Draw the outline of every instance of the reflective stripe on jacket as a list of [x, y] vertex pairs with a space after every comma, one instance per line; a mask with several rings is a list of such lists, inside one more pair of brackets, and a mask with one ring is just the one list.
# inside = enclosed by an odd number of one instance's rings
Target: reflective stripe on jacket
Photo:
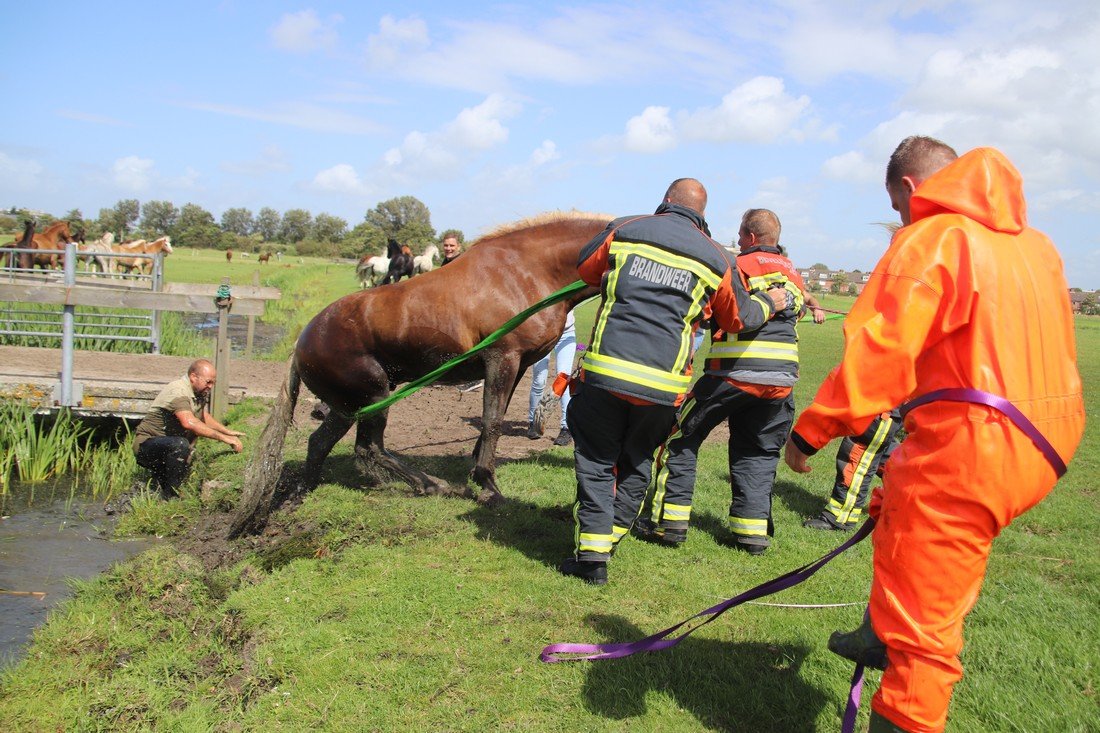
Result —
[[759, 246], [743, 252], [737, 258], [738, 267], [747, 280], [750, 292], [763, 294], [772, 287], [782, 287], [792, 295], [795, 308], [782, 311], [758, 329], [733, 334], [719, 330], [715, 331], [706, 363], [705, 373], [750, 383], [779, 386], [794, 386], [799, 376], [799, 359], [795, 324], [804, 304], [804, 284], [790, 260], [781, 254], [777, 247]]
[[720, 326], [731, 331], [760, 328], [772, 314], [773, 306], [767, 295], [750, 296], [728, 253], [708, 236], [704, 218], [692, 209], [665, 202], [654, 215], [618, 218], [580, 251], [578, 271], [585, 283], [601, 287], [601, 301], [590, 342], [582, 361], [585, 383], [658, 404], [675, 405], [689, 387], [693, 336], [700, 320], [713, 317]]

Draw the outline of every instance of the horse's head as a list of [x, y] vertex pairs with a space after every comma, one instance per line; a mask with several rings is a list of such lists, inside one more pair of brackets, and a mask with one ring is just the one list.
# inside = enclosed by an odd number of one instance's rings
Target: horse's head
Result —
[[170, 240], [170, 237], [167, 235], [157, 240], [156, 244], [160, 244], [163, 252], [168, 253], [172, 253], [172, 248]]
[[47, 228], [45, 235], [53, 234], [56, 238], [65, 243], [69, 243], [74, 241], [68, 221], [59, 221]]
[[387, 257], [392, 258], [400, 254], [402, 250], [401, 246], [396, 239], [389, 238], [387, 242]]

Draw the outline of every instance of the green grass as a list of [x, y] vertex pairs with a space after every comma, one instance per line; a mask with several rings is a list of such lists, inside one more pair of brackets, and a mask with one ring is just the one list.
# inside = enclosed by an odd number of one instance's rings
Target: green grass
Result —
[[[508, 500], [490, 510], [464, 500], [413, 497], [400, 485], [360, 490], [348, 443], [343, 441], [326, 464], [322, 485], [292, 512], [282, 512], [288, 539], [227, 570], [209, 572], [192, 556], [162, 546], [86, 584], [37, 632], [27, 660], [0, 675], [0, 719], [3, 730], [358, 731], [364, 730], [529, 731], [836, 731], [851, 668], [824, 648], [830, 629], [855, 627], [863, 607], [809, 610], [752, 605], [733, 610], [670, 651], [593, 664], [544, 665], [536, 655], [549, 642], [627, 641], [653, 632], [831, 550], [840, 537], [801, 528], [800, 519], [819, 510], [832, 483], [832, 450], [813, 458], [814, 473], [799, 476], [781, 466], [776, 489], [774, 550], [756, 559], [724, 546], [729, 493], [724, 446], [710, 441], [702, 452], [692, 529], [685, 547], [673, 550], [627, 539], [612, 562], [610, 585], [597, 589], [557, 575], [553, 565], [572, 550], [572, 451], [557, 447], [526, 461], [502, 461], [497, 476]], [[1092, 422], [1069, 472], [1045, 502], [1013, 524], [996, 542], [983, 595], [967, 623], [966, 675], [955, 691], [949, 731], [1097, 731], [1100, 568], [1097, 556], [1100, 432]], [[204, 445], [200, 475], [229, 484], [220, 495], [203, 495], [196, 476], [180, 500], [138, 502], [130, 531], [182, 532], [203, 514], [230, 505], [247, 457]], [[866, 542], [824, 568], [811, 580], [768, 600], [790, 603], [864, 603], [870, 582], [870, 546]], [[802, 407], [840, 355], [840, 321], [801, 325], [803, 377], [795, 396]], [[1078, 321], [1079, 355], [1089, 414], [1097, 414], [1100, 377], [1100, 320]], [[409, 456], [416, 467], [460, 483], [471, 466], [468, 456]], [[228, 419], [254, 442], [263, 422], [264, 408], [248, 402], [234, 407]], [[300, 466], [310, 425], [299, 425], [288, 439], [287, 460]], [[825, 297], [825, 306], [846, 310], [852, 299]], [[577, 334], [585, 343], [591, 317], [581, 313]], [[321, 287], [308, 270], [292, 276]]]

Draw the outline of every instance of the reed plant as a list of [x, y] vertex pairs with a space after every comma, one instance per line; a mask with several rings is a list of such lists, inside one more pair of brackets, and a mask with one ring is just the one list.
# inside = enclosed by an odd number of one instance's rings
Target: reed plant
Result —
[[39, 417], [31, 405], [20, 402], [0, 402], [0, 495], [8, 493], [13, 478], [27, 484], [41, 483], [66, 473], [75, 475], [77, 482], [90, 484], [94, 496], [111, 496], [126, 489], [137, 472], [136, 462], [129, 446], [129, 430], [108, 440], [97, 440], [92, 429], [74, 419], [68, 411], [60, 411], [52, 419]]

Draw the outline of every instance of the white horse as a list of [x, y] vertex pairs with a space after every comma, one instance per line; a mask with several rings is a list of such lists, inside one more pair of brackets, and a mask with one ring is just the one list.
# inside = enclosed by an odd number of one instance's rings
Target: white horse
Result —
[[418, 255], [413, 258], [414, 270], [414, 275], [430, 272], [434, 269], [434, 261], [439, 253], [438, 247], [434, 244], [430, 244], [421, 255]]
[[98, 239], [78, 247], [80, 253], [77, 257], [84, 262], [86, 271], [91, 271], [95, 264], [101, 273], [113, 273], [115, 269], [113, 259], [102, 255], [113, 252], [112, 247], [115, 240], [114, 232], [107, 232]]
[[356, 273], [362, 289], [373, 287], [385, 277], [388, 272], [390, 262], [389, 258], [381, 256], [362, 257], [357, 264], [356, 269]]

